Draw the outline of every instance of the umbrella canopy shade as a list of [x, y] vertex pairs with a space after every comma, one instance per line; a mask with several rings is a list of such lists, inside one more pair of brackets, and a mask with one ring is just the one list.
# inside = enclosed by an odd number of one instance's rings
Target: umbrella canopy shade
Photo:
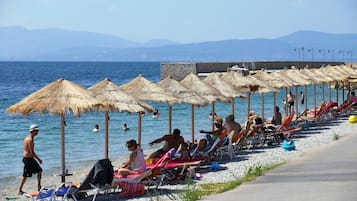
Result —
[[259, 89], [259, 84], [254, 83], [251, 79], [247, 78], [247, 76], [243, 76], [238, 73], [234, 71], [228, 71], [230, 72], [223, 73], [222, 78], [227, 81], [231, 83], [241, 91], [248, 92], [257, 92]]
[[347, 81], [352, 78], [353, 79], [355, 78], [350, 74], [347, 72], [340, 69], [338, 68], [340, 67], [334, 66], [328, 66], [324, 68], [324, 72], [327, 73], [332, 76], [338, 79], [340, 80], [338, 81]]
[[283, 71], [279, 71], [280, 76], [284, 79], [286, 78], [292, 81], [294, 86], [300, 86], [313, 84], [313, 83], [310, 78], [310, 80], [306, 80], [306, 77], [302, 76], [300, 72], [299, 74], [297, 70], [285, 70]]
[[104, 80], [88, 88], [91, 91], [103, 100], [107, 101], [113, 104], [116, 110], [120, 112], [127, 112], [131, 113], [142, 112], [146, 110], [150, 111], [148, 112], [153, 112], [154, 108], [146, 103], [142, 102], [131, 96], [124, 91], [117, 85], [113, 83], [110, 79], [106, 78]]
[[208, 100], [198, 95], [194, 92], [182, 85], [181, 83], [174, 79], [169, 76], [157, 83], [156, 85], [172, 93], [177, 95], [181, 102], [184, 103], [191, 104], [197, 106], [204, 106], [209, 104]]
[[307, 80], [309, 80], [313, 83], [317, 84], [326, 83], [328, 82], [326, 78], [317, 73], [311, 69], [310, 69], [304, 68], [306, 69], [296, 70], [297, 74], [298, 73]]
[[180, 83], [182, 84], [187, 88], [194, 92], [200, 96], [206, 99], [211, 102], [216, 101], [223, 101], [230, 102], [230, 99], [226, 97], [222, 94], [215, 88], [211, 86], [207, 83], [203, 81], [196, 75], [192, 73], [189, 73]]
[[323, 78], [325, 82], [329, 82], [327, 83], [332, 82], [339, 81], [340, 78], [334, 77], [329, 74], [328, 73], [323, 71], [323, 69], [319, 68], [321, 69], [311, 69], [309, 70]]
[[214, 87], [225, 96], [227, 97], [231, 97], [236, 98], [234, 97], [242, 98], [246, 98], [246, 96], [244, 94], [240, 93], [238, 88], [237, 88], [229, 82], [220, 77], [221, 76], [217, 73], [210, 73], [204, 80], [205, 82]]
[[82, 113], [95, 110], [100, 111], [113, 110], [113, 105], [105, 102], [97, 98], [95, 94], [86, 89], [79, 85], [67, 80], [62, 78], [53, 82], [41, 89], [31, 94], [23, 99], [19, 102], [12, 106], [7, 109], [7, 112], [12, 113], [22, 113], [23, 115], [27, 115], [33, 112], [38, 111], [41, 115], [47, 111], [52, 114], [64, 115], [71, 110], [75, 116], [79, 116]]
[[247, 76], [247, 79], [251, 80], [251, 82], [256, 84], [260, 86], [259, 87], [257, 91], [255, 92], [264, 93], [273, 92], [277, 92], [279, 91], [275, 88], [271, 86], [264, 82], [263, 82], [252, 76]]
[[170, 92], [156, 85], [152, 82], [148, 80], [141, 75], [138, 76], [128, 83], [121, 85], [120, 88], [124, 90], [127, 93], [131, 95], [140, 100], [145, 101], [166, 102], [173, 104], [180, 103], [180, 100], [176, 97]]
[[33, 112], [38, 111], [41, 115], [47, 111], [53, 114], [57, 114], [61, 116], [61, 157], [62, 181], [64, 183], [66, 174], [65, 169], [65, 134], [64, 130], [65, 126], [64, 124], [65, 120], [64, 117], [67, 112], [72, 111], [75, 116], [79, 116], [80, 114], [85, 112], [94, 110], [103, 111], [109, 111], [114, 109], [113, 105], [109, 103], [106, 103], [102, 100], [97, 98], [95, 94], [77, 84], [61, 78], [53, 82], [41, 89], [31, 94], [23, 99], [19, 102], [14, 105], [10, 106], [7, 110], [7, 112], [12, 113], [22, 113], [23, 115], [27, 115]]
[[265, 83], [269, 86], [276, 88], [289, 88], [293, 86], [290, 82], [287, 81], [280, 78], [274, 76], [263, 71], [260, 72], [255, 74], [253, 77]]

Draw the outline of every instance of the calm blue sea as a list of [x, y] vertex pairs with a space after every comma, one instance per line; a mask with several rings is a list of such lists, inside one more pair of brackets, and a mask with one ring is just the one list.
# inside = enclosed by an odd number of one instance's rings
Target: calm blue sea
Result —
[[[0, 169], [0, 186], [18, 183], [18, 177], [22, 175], [22, 148], [23, 138], [27, 135], [30, 124], [39, 124], [40, 132], [35, 141], [36, 145], [35, 150], [44, 162], [42, 166], [46, 173], [60, 173], [60, 121], [58, 116], [32, 114], [27, 116], [7, 114], [5, 110], [31, 93], [62, 77], [85, 87], [89, 87], [105, 78], [110, 78], [114, 83], [121, 85], [128, 82], [140, 74], [154, 82], [160, 81], [160, 62], [155, 62], [0, 62], [0, 158], [1, 162]], [[104, 158], [104, 113], [92, 112], [75, 117], [71, 114], [65, 116], [67, 125], [65, 129], [66, 141], [66, 163], [69, 170], [82, 166], [91, 164], [95, 161]], [[125, 147], [125, 142], [130, 139], [137, 139], [137, 130], [138, 126], [136, 114], [118, 113], [110, 113], [109, 134], [109, 158], [127, 157], [128, 153]], [[142, 145], [144, 149], [149, 149], [148, 142], [168, 132], [168, 108], [166, 104], [151, 103], [161, 114], [158, 119], [152, 119], [150, 114], [144, 117], [142, 123]], [[173, 105], [173, 128], [180, 128], [183, 135], [187, 141], [191, 139], [191, 105]], [[210, 121], [208, 117], [212, 106], [195, 108], [195, 126], [196, 134], [201, 129], [210, 129]], [[247, 111], [247, 99], [235, 99], [235, 118], [242, 124]], [[231, 113], [231, 105], [224, 103], [216, 103], [216, 111], [218, 115], [224, 117]], [[265, 117], [272, 117], [273, 94], [269, 93], [265, 95]], [[261, 98], [260, 94], [253, 94], [251, 101], [251, 109], [259, 114], [261, 110]], [[276, 101], [282, 109], [281, 101], [285, 95], [285, 90], [281, 90]], [[100, 130], [97, 134], [93, 134], [91, 130], [95, 124], [99, 124]], [[125, 121], [131, 128], [128, 132], [124, 132], [121, 127]], [[321, 86], [318, 86], [318, 104], [321, 99]], [[308, 97], [312, 96], [312, 87], [309, 87]], [[313, 102], [310, 98], [309, 108], [313, 108]], [[336, 92], [332, 92], [334, 99]], [[304, 91], [301, 87], [298, 91]]]

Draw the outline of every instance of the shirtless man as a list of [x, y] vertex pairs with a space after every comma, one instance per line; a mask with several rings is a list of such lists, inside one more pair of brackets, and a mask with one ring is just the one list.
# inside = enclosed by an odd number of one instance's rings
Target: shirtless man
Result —
[[233, 129], [234, 131], [234, 135], [240, 134], [239, 133], [242, 129], [241, 125], [237, 122], [234, 120], [234, 116], [233, 114], [226, 116], [226, 121], [224, 125], [224, 126], [227, 130], [227, 133], [230, 133]]
[[160, 143], [164, 141], [166, 141], [165, 142], [164, 146], [160, 149], [152, 153], [149, 157], [150, 158], [159, 158], [172, 148], [175, 148], [176, 151], [183, 142], [184, 144], [184, 139], [180, 134], [180, 130], [175, 128], [172, 135], [166, 135], [151, 142], [148, 144], [151, 146], [156, 143]]
[[37, 180], [38, 190], [42, 189], [41, 188], [41, 183], [42, 169], [38, 163], [42, 164], [42, 160], [38, 157], [34, 150], [34, 137], [38, 135], [39, 130], [37, 125], [31, 125], [29, 129], [30, 133], [25, 137], [23, 144], [23, 150], [24, 148], [23, 157], [24, 168], [23, 173], [23, 177], [21, 181], [19, 186], [18, 193], [20, 195], [25, 193], [22, 190], [23, 187], [26, 181], [27, 176], [28, 177], [32, 177], [33, 173], [37, 174]]

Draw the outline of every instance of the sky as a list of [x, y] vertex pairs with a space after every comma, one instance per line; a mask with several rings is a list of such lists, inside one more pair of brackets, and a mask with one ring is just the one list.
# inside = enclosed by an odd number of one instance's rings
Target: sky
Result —
[[183, 43], [191, 43], [232, 39], [275, 38], [303, 30], [316, 31], [331, 33], [357, 33], [357, 0], [351, 0], [0, 0], [0, 27], [9, 26], [20, 26], [30, 29], [44, 29], [53, 28], [109, 34], [133, 41], [144, 42], [154, 39], [165, 39]]

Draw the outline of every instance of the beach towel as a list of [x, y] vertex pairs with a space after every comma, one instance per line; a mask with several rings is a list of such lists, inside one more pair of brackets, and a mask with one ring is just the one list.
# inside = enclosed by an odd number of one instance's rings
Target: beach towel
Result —
[[136, 183], [134, 182], [120, 182], [119, 184], [121, 191], [119, 194], [119, 197], [124, 198], [140, 196], [144, 194], [145, 194], [145, 184], [141, 182]]

